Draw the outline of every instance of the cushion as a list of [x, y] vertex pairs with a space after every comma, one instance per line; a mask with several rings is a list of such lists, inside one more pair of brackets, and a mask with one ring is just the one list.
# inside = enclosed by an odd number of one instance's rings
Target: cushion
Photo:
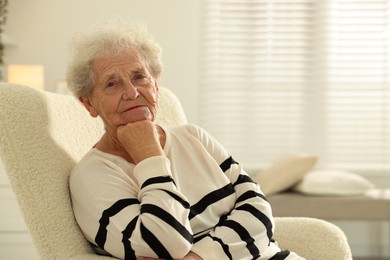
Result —
[[357, 195], [365, 193], [368, 189], [374, 188], [374, 184], [362, 176], [357, 174], [345, 171], [335, 170], [317, 170], [311, 172], [304, 177], [297, 185], [293, 187], [294, 191], [306, 194], [313, 195]]
[[299, 182], [313, 167], [317, 161], [317, 157], [312, 155], [302, 154], [294, 154], [296, 155], [291, 155], [273, 164], [269, 168], [253, 174], [252, 176], [253, 180], [257, 182], [260, 185], [261, 189], [265, 195], [269, 195], [280, 192], [290, 188]]

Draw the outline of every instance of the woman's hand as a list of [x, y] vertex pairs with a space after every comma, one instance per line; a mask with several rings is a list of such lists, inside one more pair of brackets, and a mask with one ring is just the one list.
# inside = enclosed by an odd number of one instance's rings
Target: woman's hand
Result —
[[118, 139], [122, 145], [124, 147], [136, 164], [149, 157], [162, 155], [164, 154], [162, 148], [160, 144], [159, 137], [156, 125], [152, 121], [146, 120], [142, 120], [144, 121], [139, 121], [122, 126], [118, 127], [117, 133]]
[[191, 251], [192, 252], [190, 252], [183, 258], [179, 260], [202, 260], [202, 258], [196, 254]]

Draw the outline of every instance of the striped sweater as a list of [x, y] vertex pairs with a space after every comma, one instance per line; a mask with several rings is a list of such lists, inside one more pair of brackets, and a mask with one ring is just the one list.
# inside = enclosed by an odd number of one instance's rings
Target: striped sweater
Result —
[[195, 125], [186, 125], [181, 127], [164, 128], [166, 135], [166, 143], [164, 149], [165, 156], [157, 156], [146, 159], [135, 165], [118, 156], [102, 152], [94, 148], [88, 152], [73, 170], [70, 176], [70, 187], [75, 217], [85, 236], [94, 246], [120, 259], [135, 259], [138, 255], [164, 259], [180, 259], [191, 250], [204, 259], [216, 260], [229, 259], [301, 259], [295, 254], [288, 251], [281, 251], [273, 240], [274, 222], [270, 206], [257, 184], [253, 182], [222, 146], [205, 131]]

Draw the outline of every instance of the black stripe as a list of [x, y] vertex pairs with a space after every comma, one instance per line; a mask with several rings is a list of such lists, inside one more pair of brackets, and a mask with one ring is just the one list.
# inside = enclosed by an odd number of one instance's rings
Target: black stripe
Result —
[[267, 232], [267, 236], [269, 240], [271, 240], [273, 235], [272, 228], [272, 224], [269, 218], [263, 213], [251, 205], [247, 204], [244, 204], [244, 205], [237, 207], [236, 210], [242, 210], [246, 211], [250, 213], [254, 216], [261, 221], [266, 228]]
[[258, 193], [254, 191], [248, 191], [246, 192], [239, 197], [237, 198], [236, 203], [242, 202], [249, 199], [257, 197], [259, 197], [264, 200], [267, 201], [267, 200], [263, 194]]
[[189, 209], [190, 207], [190, 206], [189, 202], [183, 199], [179, 196], [176, 194], [172, 192], [167, 190], [162, 190], [165, 191], [167, 193], [178, 202], [184, 207], [182, 208]]
[[240, 174], [237, 180], [233, 185], [234, 186], [244, 183], [249, 183], [258, 184], [252, 180], [248, 175]]
[[223, 225], [232, 229], [233, 230], [240, 236], [241, 240], [246, 242], [246, 246], [251, 254], [252, 255], [252, 259], [257, 259], [260, 255], [260, 253], [258, 249], [254, 244], [255, 240], [253, 239], [249, 233], [242, 225], [235, 221], [231, 220], [227, 220], [225, 221], [224, 221]]
[[[233, 185], [234, 187], [240, 184], [247, 183], [252, 183], [257, 185], [257, 183], [255, 182], [247, 175], [240, 174], [237, 180]], [[265, 196], [259, 193], [256, 193], [256, 195], [266, 201], [268, 201]]]
[[172, 182], [174, 183], [173, 179], [169, 176], [161, 176], [157, 177], [154, 177], [149, 179], [144, 182], [141, 188], [142, 189], [149, 185], [155, 184], [159, 184], [163, 183]]
[[291, 251], [284, 250], [286, 251], [282, 251], [277, 253], [272, 257], [268, 260], [283, 260], [285, 259], [289, 256], [290, 252]]
[[230, 252], [229, 247], [229, 246], [224, 243], [223, 242], [220, 238], [209, 235], [206, 235], [209, 237], [213, 240], [219, 243], [221, 246], [225, 254], [228, 258], [230, 260], [234, 259], [233, 258]]
[[191, 220], [193, 218], [197, 215], [202, 213], [206, 208], [216, 202], [229, 196], [234, 193], [234, 189], [232, 185], [232, 184], [229, 183], [223, 187], [210, 193], [205, 196], [199, 201], [191, 207], [189, 219]]
[[191, 233], [178, 221], [169, 213], [166, 211], [154, 205], [150, 204], [145, 204], [141, 206], [141, 214], [148, 213], [153, 215], [159, 218], [168, 224], [172, 227], [180, 234], [190, 243], [192, 244], [193, 242], [193, 237]]
[[113, 256], [107, 252], [94, 244], [90, 242], [88, 243], [92, 246], [95, 253], [95, 254], [105, 256]]
[[220, 167], [223, 172], [228, 171], [226, 170], [230, 169], [231, 165], [234, 164], [238, 164], [238, 162], [236, 162], [230, 155], [230, 157], [225, 160], [225, 161], [220, 164]]
[[199, 236], [194, 238], [194, 244], [195, 244], [199, 241], [203, 239], [204, 237], [209, 236], [209, 233], [205, 233], [207, 234], [203, 234]]
[[158, 258], [165, 259], [173, 259], [167, 250], [161, 243], [154, 235], [152, 232], [150, 232], [141, 222], [141, 231], [142, 237], [144, 240], [149, 246], [158, 256]]
[[[231, 211], [227, 213], [220, 216], [218, 223], [213, 227], [214, 229], [219, 226], [223, 225], [223, 223], [228, 217], [231, 213]], [[208, 236], [208, 233], [205, 233], [205, 231], [200, 231], [202, 232], [199, 232], [195, 234], [194, 235], [195, 239], [194, 237], [194, 243], [195, 243], [202, 239], [203, 237]]]
[[117, 214], [122, 210], [128, 206], [136, 204], [140, 204], [138, 200], [133, 198], [128, 198], [130, 199], [123, 199], [119, 200], [116, 202], [109, 208], [103, 211], [102, 215], [99, 221], [100, 225], [97, 233], [95, 239], [96, 244], [101, 248], [104, 249], [104, 245], [106, 241], [107, 235], [107, 226], [109, 225], [110, 217], [111, 217]]
[[138, 216], [136, 216], [126, 227], [124, 231], [122, 231], [123, 236], [122, 240], [124, 247], [125, 256], [124, 259], [127, 260], [131, 260], [136, 259], [135, 251], [133, 249], [131, 245], [130, 237], [132, 236], [133, 231], [134, 231], [138, 220]]

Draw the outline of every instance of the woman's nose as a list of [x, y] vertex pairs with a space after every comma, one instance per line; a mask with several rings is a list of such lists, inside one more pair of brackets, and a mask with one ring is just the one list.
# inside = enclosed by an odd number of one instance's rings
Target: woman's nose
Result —
[[124, 100], [132, 99], [136, 99], [138, 97], [139, 93], [137, 87], [134, 86], [131, 81], [126, 81], [123, 85], [124, 91], [122, 96]]

